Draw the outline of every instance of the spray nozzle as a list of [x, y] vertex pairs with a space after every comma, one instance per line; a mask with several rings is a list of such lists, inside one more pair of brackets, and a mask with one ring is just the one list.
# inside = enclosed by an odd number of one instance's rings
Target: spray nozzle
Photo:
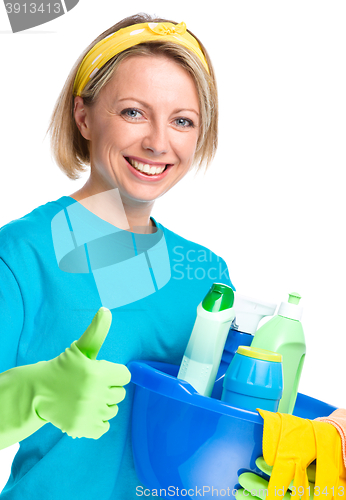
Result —
[[236, 292], [233, 306], [236, 316], [232, 324], [232, 329], [240, 331], [240, 332], [254, 335], [258, 327], [259, 322], [266, 316], [270, 316], [274, 314], [276, 308], [276, 304], [267, 302], [241, 295]]

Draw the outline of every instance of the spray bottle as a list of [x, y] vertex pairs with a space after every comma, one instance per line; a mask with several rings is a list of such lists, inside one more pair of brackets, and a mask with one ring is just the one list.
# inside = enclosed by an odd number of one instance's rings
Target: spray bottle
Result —
[[278, 310], [277, 315], [272, 318], [257, 331], [253, 341], [251, 347], [266, 349], [282, 354], [283, 372], [283, 394], [277, 410], [281, 413], [285, 413], [292, 414], [296, 400], [299, 382], [305, 358], [306, 348], [305, 339], [301, 322], [300, 321], [302, 314], [302, 307], [298, 305], [301, 297], [296, 293], [290, 293], [288, 302], [282, 302]]
[[225, 345], [224, 350], [212, 393], [212, 397], [216, 399], [220, 399], [223, 391], [223, 385], [225, 374], [239, 346], [250, 346], [253, 340], [253, 336], [257, 330], [259, 322], [266, 316], [272, 316], [275, 312], [277, 304], [271, 303], [241, 295], [236, 292], [235, 295], [233, 308], [235, 312], [235, 317], [231, 325]]
[[211, 395], [229, 329], [234, 316], [233, 304], [234, 300], [234, 292], [229, 286], [218, 283], [214, 283], [202, 302], [197, 306], [197, 316], [177, 377], [186, 381], [196, 389], [201, 394], [208, 397]]

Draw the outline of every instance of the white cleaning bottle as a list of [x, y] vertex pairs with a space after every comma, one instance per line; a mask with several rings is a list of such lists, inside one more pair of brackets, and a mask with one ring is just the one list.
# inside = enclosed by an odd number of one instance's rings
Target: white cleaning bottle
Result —
[[197, 316], [177, 377], [190, 383], [200, 394], [210, 397], [212, 391], [230, 326], [235, 315], [233, 308], [234, 296], [234, 292], [229, 286], [218, 283], [214, 283], [202, 302], [197, 306]]

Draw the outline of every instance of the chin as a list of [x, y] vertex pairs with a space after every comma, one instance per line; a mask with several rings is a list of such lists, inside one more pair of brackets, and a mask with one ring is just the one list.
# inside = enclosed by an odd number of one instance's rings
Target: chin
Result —
[[162, 186], [135, 185], [131, 185], [127, 186], [128, 188], [123, 190], [119, 188], [121, 195], [122, 193], [125, 197], [135, 201], [142, 202], [153, 202], [157, 199], [161, 197], [164, 193], [168, 191], [167, 186], [164, 187]]
[[150, 203], [161, 197], [163, 193], [157, 193], [139, 192], [138, 190], [135, 190], [131, 191], [121, 192], [121, 196], [130, 200], [140, 203]]

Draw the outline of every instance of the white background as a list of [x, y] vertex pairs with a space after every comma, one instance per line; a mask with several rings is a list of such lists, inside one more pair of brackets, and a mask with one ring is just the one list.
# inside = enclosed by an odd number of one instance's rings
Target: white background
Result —
[[[76, 58], [94, 38], [124, 17], [143, 11], [186, 24], [203, 41], [211, 56], [218, 80], [220, 107], [220, 142], [217, 156], [207, 175], [186, 178], [156, 204], [152, 215], [169, 229], [210, 248], [226, 260], [233, 281], [239, 293], [279, 303], [287, 298], [288, 292], [297, 291], [302, 295], [303, 323], [307, 346], [307, 355], [299, 391], [339, 407], [346, 407], [344, 363], [346, 346], [345, 317], [345, 193], [346, 73], [346, 3], [342, 0], [325, 1], [313, 0], [252, 0], [199, 2], [195, 0], [130, 0], [132, 2], [81, 0], [79, 4], [67, 14], [49, 23], [21, 33], [12, 34], [3, 4], [0, 5], [1, 101], [0, 121], [1, 135], [0, 226], [27, 213], [39, 205], [76, 191], [87, 180], [70, 181], [53, 163], [45, 135], [54, 103]], [[16, 445], [0, 452], [0, 491], [7, 480]]]

